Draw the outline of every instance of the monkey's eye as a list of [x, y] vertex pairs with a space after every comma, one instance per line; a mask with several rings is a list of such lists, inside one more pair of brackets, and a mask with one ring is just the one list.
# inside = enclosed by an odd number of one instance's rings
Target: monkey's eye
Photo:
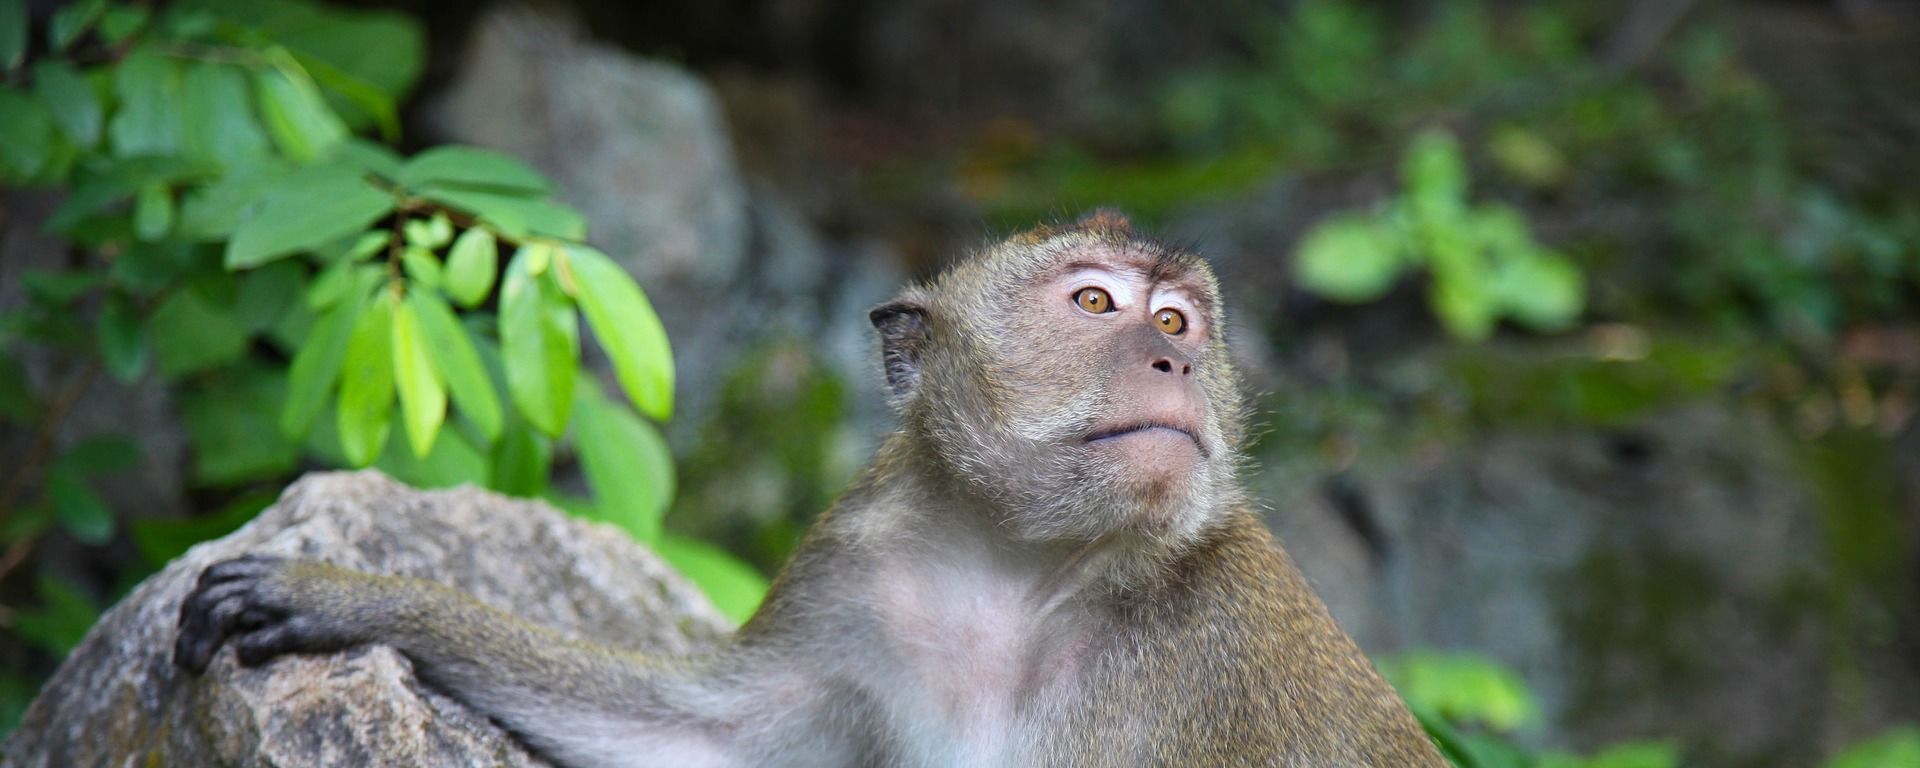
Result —
[[1074, 294], [1074, 300], [1080, 308], [1091, 313], [1098, 314], [1115, 311], [1110, 295], [1103, 289], [1096, 287], [1089, 287], [1081, 289]]
[[1177, 310], [1170, 308], [1164, 308], [1155, 313], [1154, 318], [1157, 327], [1164, 333], [1171, 335], [1179, 335], [1184, 331], [1186, 323], [1184, 316]]

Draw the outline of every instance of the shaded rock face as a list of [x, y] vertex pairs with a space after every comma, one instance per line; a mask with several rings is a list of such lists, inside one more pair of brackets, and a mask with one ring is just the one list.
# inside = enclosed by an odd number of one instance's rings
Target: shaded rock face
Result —
[[1532, 733], [1546, 743], [1587, 748], [1624, 739], [1673, 739], [1705, 764], [1801, 765], [1920, 711], [1920, 666], [1890, 628], [1915, 595], [1900, 590], [1897, 562], [1865, 586], [1849, 573], [1882, 573], [1877, 564], [1850, 567], [1832, 557], [1835, 515], [1864, 515], [1846, 525], [1874, 525], [1891, 548], [1920, 534], [1920, 496], [1893, 489], [1883, 510], [1870, 510], [1873, 496], [1850, 496], [1841, 510], [1822, 498], [1822, 485], [1873, 486], [1912, 476], [1912, 456], [1832, 453], [1848, 444], [1808, 441], [1786, 433], [1762, 412], [1725, 404], [1701, 403], [1654, 414], [1619, 430], [1508, 430], [1481, 435], [1428, 460], [1362, 465], [1331, 486], [1272, 473], [1255, 482], [1280, 511], [1269, 520], [1343, 626], [1371, 653], [1421, 647], [1482, 651], [1519, 671], [1536, 695], [1544, 722]]
[[364, 571], [432, 579], [463, 590], [494, 607], [593, 641], [663, 655], [681, 655], [712, 647], [727, 631], [727, 623], [700, 594], [657, 559], [611, 527], [573, 520], [543, 504], [516, 500], [469, 488], [430, 492], [412, 490], [373, 472], [313, 474], [292, 485], [277, 503], [249, 525], [226, 538], [197, 546], [141, 585], [100, 620], [31, 705], [20, 728], [0, 750], [0, 764], [10, 768], [110, 765], [429, 766], [544, 766], [484, 717], [417, 683], [405, 658], [385, 647], [363, 647], [332, 655], [283, 657], [256, 669], [238, 668], [230, 650], [222, 650], [205, 676], [190, 676], [170, 663], [179, 604], [207, 564], [248, 553], [317, 558]]

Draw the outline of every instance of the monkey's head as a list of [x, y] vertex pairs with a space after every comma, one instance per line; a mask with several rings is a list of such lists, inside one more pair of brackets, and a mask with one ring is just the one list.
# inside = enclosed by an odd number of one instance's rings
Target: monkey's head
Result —
[[1081, 541], [1125, 531], [1172, 543], [1188, 540], [1209, 526], [1239, 491], [1235, 476], [1242, 430], [1237, 379], [1229, 363], [1223, 336], [1224, 316], [1216, 279], [1201, 258], [1134, 233], [1123, 217], [1102, 211], [1069, 226], [1037, 229], [986, 248], [925, 285], [915, 286], [870, 314], [881, 339], [887, 382], [908, 434], [934, 450], [923, 460], [980, 495], [1009, 535], [1027, 541]]

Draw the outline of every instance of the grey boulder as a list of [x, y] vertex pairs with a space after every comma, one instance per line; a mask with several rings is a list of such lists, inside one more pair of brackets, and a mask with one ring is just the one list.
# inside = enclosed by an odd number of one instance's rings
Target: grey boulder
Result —
[[612, 527], [575, 520], [545, 505], [469, 488], [420, 492], [373, 472], [311, 474], [295, 483], [258, 519], [224, 539], [201, 544], [140, 585], [100, 620], [30, 706], [18, 731], [0, 749], [0, 766], [12, 767], [165, 765], [380, 766], [532, 766], [545, 764], [484, 717], [417, 682], [406, 659], [387, 647], [371, 646], [331, 655], [283, 657], [258, 668], [241, 668], [224, 648], [204, 676], [189, 675], [170, 663], [179, 604], [206, 565], [250, 552], [316, 558], [361, 570], [431, 579], [462, 589], [496, 608], [591, 640], [662, 655], [681, 655], [713, 647], [729, 626], [707, 600], [657, 558]]

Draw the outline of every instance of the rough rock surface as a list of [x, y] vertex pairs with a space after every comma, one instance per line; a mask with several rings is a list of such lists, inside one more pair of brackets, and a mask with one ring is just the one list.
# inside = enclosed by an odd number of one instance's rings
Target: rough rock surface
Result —
[[471, 488], [426, 492], [410, 489], [373, 472], [313, 474], [292, 485], [275, 505], [235, 534], [194, 548], [138, 587], [97, 624], [32, 704], [19, 730], [0, 750], [0, 764], [10, 768], [125, 765], [422, 766], [544, 766], [484, 717], [417, 683], [405, 658], [385, 647], [366, 647], [332, 655], [286, 657], [256, 669], [241, 669], [224, 649], [204, 676], [191, 676], [170, 664], [179, 604], [204, 566], [249, 552], [314, 557], [363, 570], [433, 579], [463, 589], [490, 605], [585, 638], [668, 656], [708, 648], [726, 632], [727, 623], [700, 594], [657, 559], [611, 527], [573, 520], [541, 503], [514, 500]]
[[[1884, 610], [1864, 596], [1839, 605], [1825, 597], [1835, 576], [1819, 493], [1806, 468], [1808, 446], [1749, 408], [1704, 403], [1661, 411], [1620, 429], [1571, 432], [1508, 430], [1485, 434], [1428, 462], [1400, 460], [1356, 467], [1337, 495], [1271, 467], [1256, 486], [1279, 509], [1269, 520], [1343, 626], [1372, 653], [1412, 647], [1477, 650], [1521, 672], [1539, 701], [1548, 743], [1586, 748], [1637, 737], [1672, 739], [1731, 764], [1815, 765], [1820, 755], [1920, 712], [1920, 678], [1895, 643], [1867, 639], [1853, 616]], [[1887, 512], [1889, 522], [1919, 520], [1910, 501]], [[1852, 671], [1830, 661], [1843, 648]], [[1890, 536], [1913, 536], [1910, 521]], [[1874, 684], [1851, 683], [1849, 673]]]

